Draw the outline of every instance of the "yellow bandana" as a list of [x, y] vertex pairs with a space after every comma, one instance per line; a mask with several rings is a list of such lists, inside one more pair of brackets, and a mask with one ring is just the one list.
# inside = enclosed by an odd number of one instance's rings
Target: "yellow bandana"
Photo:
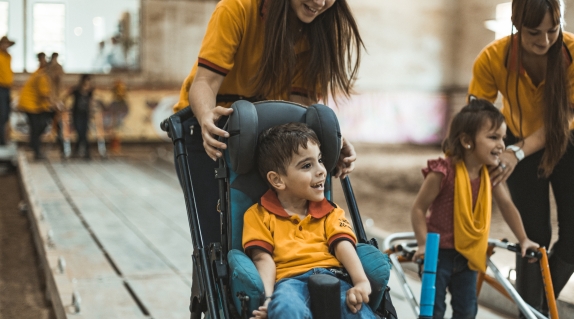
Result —
[[472, 208], [472, 192], [470, 180], [464, 161], [460, 161], [456, 164], [455, 173], [454, 206], [454, 237], [455, 249], [468, 260], [468, 265], [470, 269], [484, 272], [486, 269], [486, 255], [491, 218], [492, 194], [489, 174], [486, 166], [483, 166], [481, 176], [480, 186], [474, 210]]

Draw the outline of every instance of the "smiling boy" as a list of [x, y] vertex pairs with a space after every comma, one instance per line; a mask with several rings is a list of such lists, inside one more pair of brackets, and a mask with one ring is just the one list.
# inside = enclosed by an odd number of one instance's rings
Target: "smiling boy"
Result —
[[243, 246], [246, 253], [251, 257], [263, 281], [266, 299], [264, 305], [253, 312], [253, 318], [311, 318], [308, 289], [307, 284], [309, 277], [314, 274], [334, 274], [329, 270], [344, 267], [349, 274], [354, 286], [341, 280], [341, 311], [343, 318], [376, 318], [368, 305], [371, 287], [355, 249], [356, 238], [343, 210], [327, 200], [324, 195], [324, 190], [327, 173], [322, 161], [319, 141], [315, 133], [305, 125], [300, 123], [290, 123], [271, 128], [263, 132], [259, 138], [257, 158], [260, 173], [271, 187], [261, 198], [260, 202], [250, 207], [244, 215]]

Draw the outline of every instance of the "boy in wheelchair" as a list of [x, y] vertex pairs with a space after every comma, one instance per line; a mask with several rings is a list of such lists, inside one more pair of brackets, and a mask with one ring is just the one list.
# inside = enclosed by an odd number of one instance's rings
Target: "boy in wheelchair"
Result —
[[245, 214], [242, 241], [245, 252], [252, 259], [263, 282], [265, 297], [264, 305], [253, 312], [254, 318], [312, 318], [308, 285], [309, 278], [316, 273], [337, 276], [345, 268], [353, 285], [341, 279], [340, 286], [341, 314], [343, 318], [376, 318], [368, 304], [371, 286], [355, 249], [356, 237], [342, 209], [327, 200], [324, 195], [327, 172], [321, 158], [320, 144], [315, 132], [302, 123], [290, 123], [269, 128], [260, 135], [256, 157], [259, 171], [270, 187], [257, 204], [250, 207]]

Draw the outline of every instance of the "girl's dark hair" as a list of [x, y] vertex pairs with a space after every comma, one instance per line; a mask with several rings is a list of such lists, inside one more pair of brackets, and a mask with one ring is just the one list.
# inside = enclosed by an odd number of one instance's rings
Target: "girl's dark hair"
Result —
[[267, 129], [260, 134], [258, 140], [258, 145], [256, 155], [256, 160], [260, 175], [267, 181], [267, 173], [273, 171], [285, 175], [287, 174], [287, 168], [294, 154], [298, 154], [299, 147], [307, 148], [307, 143], [311, 142], [319, 146], [321, 145], [315, 132], [302, 123], [288, 123]]
[[[512, 48], [517, 47], [516, 75], [515, 94], [520, 121], [519, 126], [519, 138], [523, 140], [522, 121], [522, 111], [519, 98], [518, 89], [519, 74], [522, 63], [522, 48], [521, 35], [524, 27], [535, 28], [539, 26], [547, 12], [551, 17], [554, 25], [560, 25], [558, 37], [547, 53], [547, 66], [545, 78], [544, 99], [544, 114], [545, 148], [539, 168], [542, 176], [547, 177], [551, 174], [555, 166], [564, 154], [570, 140], [569, 119], [571, 112], [568, 99], [569, 94], [566, 59], [563, 54], [563, 33], [561, 25], [561, 0], [512, 0], [512, 22], [517, 31], [517, 36], [510, 36], [509, 54]], [[509, 96], [508, 87], [510, 72], [507, 74], [507, 96]], [[512, 42], [518, 41], [516, 46]]]
[[456, 161], [463, 160], [464, 150], [460, 140], [463, 135], [467, 136], [474, 142], [478, 132], [487, 122], [491, 125], [490, 129], [499, 128], [504, 122], [504, 116], [493, 104], [486, 100], [470, 96], [468, 105], [464, 106], [458, 114], [452, 119], [447, 136], [443, 142], [442, 147], [443, 152]]
[[[335, 99], [339, 92], [349, 97], [358, 71], [363, 43], [356, 23], [346, 0], [336, 0], [332, 6], [308, 24], [301, 22], [292, 9], [289, 0], [274, 0], [270, 1], [260, 0], [265, 2], [265, 24], [264, 47], [260, 65], [257, 75], [254, 79], [257, 95], [266, 98], [276, 98], [286, 93], [291, 94], [293, 77], [302, 77], [304, 92], [296, 93], [313, 100], [320, 98], [327, 99], [329, 92]], [[308, 42], [309, 50], [297, 55], [293, 46], [300, 40]]]

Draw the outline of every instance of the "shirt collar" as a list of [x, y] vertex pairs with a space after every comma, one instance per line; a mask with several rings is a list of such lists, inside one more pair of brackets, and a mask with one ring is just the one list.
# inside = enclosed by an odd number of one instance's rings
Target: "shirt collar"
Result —
[[[507, 69], [510, 71], [516, 71], [518, 62], [518, 37], [516, 34], [512, 36], [512, 47], [507, 56]], [[568, 67], [572, 64], [573, 60], [570, 52], [565, 44], [563, 42], [562, 48], [562, 52], [564, 56], [566, 63], [566, 67]], [[525, 74], [525, 68], [520, 64], [520, 75]]]
[[[273, 190], [269, 189], [260, 199], [260, 203], [265, 209], [274, 214], [278, 216], [283, 217], [289, 218], [290, 217], [281, 204], [276, 194]], [[337, 207], [325, 198], [321, 201], [317, 202], [309, 202], [308, 207], [308, 214], [314, 218], [319, 219], [325, 216]]]

